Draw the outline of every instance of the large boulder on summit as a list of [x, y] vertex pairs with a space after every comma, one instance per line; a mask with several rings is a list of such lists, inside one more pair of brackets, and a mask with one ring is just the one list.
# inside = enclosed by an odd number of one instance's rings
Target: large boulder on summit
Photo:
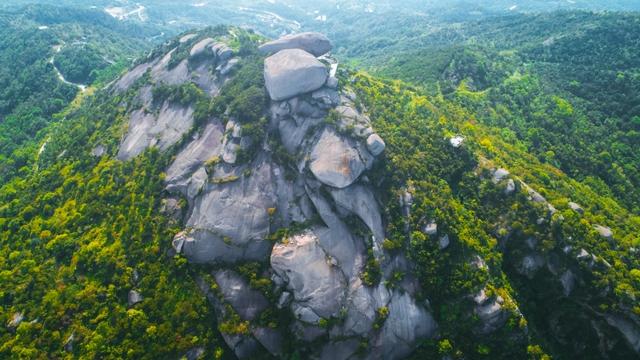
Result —
[[316, 56], [323, 55], [332, 50], [332, 45], [329, 39], [323, 34], [315, 32], [306, 32], [304, 33], [289, 35], [273, 41], [266, 43], [259, 47], [260, 52], [264, 54], [272, 54], [285, 49], [298, 49], [303, 50]]
[[271, 98], [276, 101], [284, 100], [298, 95], [316, 90], [322, 87], [325, 83], [328, 76], [328, 72], [326, 66], [319, 61], [312, 55], [305, 51], [297, 49], [283, 50], [269, 57], [265, 61], [264, 68], [265, 84]]
[[350, 140], [341, 138], [333, 130], [325, 129], [312, 151], [311, 156], [310, 170], [318, 180], [327, 185], [337, 188], [344, 188], [352, 184], [362, 173], [365, 169], [365, 165], [356, 147], [352, 145]]

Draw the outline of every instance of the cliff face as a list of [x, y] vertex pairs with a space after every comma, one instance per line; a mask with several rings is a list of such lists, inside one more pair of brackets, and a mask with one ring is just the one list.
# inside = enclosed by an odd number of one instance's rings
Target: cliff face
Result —
[[[294, 315], [288, 329], [277, 329], [251, 324], [250, 330], [241, 334], [224, 334], [226, 341], [239, 357], [252, 357], [262, 346], [276, 356], [282, 349], [282, 339], [290, 334], [309, 344], [322, 338], [316, 356], [347, 358], [360, 351], [373, 358], [399, 358], [409, 354], [418, 340], [434, 336], [437, 326], [425, 303], [414, 298], [418, 282], [407, 276], [397, 288], [389, 289], [383, 284], [398, 270], [406, 270], [410, 265], [401, 253], [393, 256], [383, 251], [384, 227], [379, 201], [373, 191], [367, 174], [385, 148], [384, 140], [374, 132], [369, 119], [355, 104], [355, 95], [339, 85], [331, 57], [316, 58], [330, 51], [330, 42], [320, 34], [309, 33], [281, 39], [261, 46], [260, 53], [270, 54], [264, 61], [264, 79], [268, 102], [262, 111], [266, 119], [264, 137], [258, 138], [245, 135], [246, 125], [235, 116], [223, 113], [210, 116], [183, 144], [166, 172], [166, 188], [169, 193], [186, 199], [188, 204], [183, 221], [186, 227], [173, 240], [174, 251], [194, 263], [213, 264], [217, 267], [212, 273], [220, 293], [213, 295], [204, 283], [203, 290], [209, 293], [222, 323], [233, 311], [244, 321], [254, 322], [262, 312], [271, 307]], [[230, 52], [223, 56], [219, 51], [231, 37], [201, 39], [197, 36], [186, 40], [191, 47], [188, 56], [170, 69], [168, 64], [176, 49], [140, 65], [121, 78], [113, 87], [119, 91], [125, 90], [142, 77], [149, 76], [151, 81], [140, 87], [137, 97], [141, 107], [130, 114], [129, 126], [120, 146], [119, 157], [125, 161], [152, 146], [165, 150], [179, 142], [194, 125], [193, 105], [154, 101], [154, 86], [194, 83], [213, 98], [235, 74], [227, 68], [248, 61]], [[271, 300], [255, 289], [234, 270], [237, 264], [249, 261], [269, 264], [265, 270], [273, 285]], [[366, 286], [361, 279], [367, 260], [380, 265], [381, 281], [375, 286]], [[252, 146], [256, 149], [249, 160], [240, 162], [237, 155]], [[276, 150], [285, 152], [293, 161], [288, 163], [274, 159]], [[357, 218], [362, 225], [355, 228], [345, 223]]]

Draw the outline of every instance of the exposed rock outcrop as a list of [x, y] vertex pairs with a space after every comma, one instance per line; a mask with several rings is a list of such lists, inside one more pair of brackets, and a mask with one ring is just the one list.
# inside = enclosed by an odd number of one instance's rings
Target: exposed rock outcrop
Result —
[[259, 47], [260, 52], [264, 54], [273, 54], [285, 49], [298, 49], [303, 50], [317, 57], [325, 54], [332, 50], [332, 45], [329, 39], [323, 34], [315, 32], [306, 32], [297, 34], [289, 35], [276, 40], [265, 43]]
[[128, 294], [128, 305], [131, 306], [132, 306], [143, 301], [144, 299], [143, 297], [138, 291], [134, 290], [130, 290]]
[[310, 167], [311, 172], [315, 175], [318, 180], [327, 185], [338, 188], [343, 188], [352, 184], [362, 173], [365, 169], [365, 165], [358, 150], [351, 140], [342, 138], [332, 130], [326, 129], [321, 135], [318, 141], [311, 152]]
[[[427, 307], [416, 299], [418, 284], [409, 275], [392, 288], [386, 285], [395, 271], [410, 269], [410, 262], [402, 255], [387, 254], [384, 249], [385, 229], [381, 208], [366, 173], [385, 149], [384, 140], [374, 132], [369, 118], [354, 103], [355, 95], [347, 90], [338, 90], [337, 78], [328, 78], [327, 66], [314, 57], [331, 50], [323, 41], [306, 43], [305, 37], [294, 37], [263, 46], [263, 52], [277, 52], [264, 61], [265, 87], [272, 101], [264, 112], [269, 120], [265, 132], [270, 138], [260, 139], [252, 158], [241, 163], [238, 156], [247, 140], [239, 121], [227, 113], [215, 115], [193, 132], [193, 136], [184, 140], [166, 171], [165, 185], [172, 197], [184, 196], [189, 208], [174, 212], [184, 219], [184, 229], [173, 238], [174, 254], [182, 254], [191, 263], [214, 264], [216, 269], [211, 274], [217, 287], [200, 278], [198, 284], [213, 306], [220, 322], [234, 314], [251, 325], [245, 334], [221, 334], [237, 358], [249, 358], [265, 350], [276, 356], [282, 352], [283, 337], [288, 335], [309, 346], [308, 351], [315, 357], [351, 357], [359, 351], [367, 358], [399, 359], [410, 354], [420, 340], [434, 336], [437, 326]], [[195, 83], [211, 96], [216, 96], [227, 75], [233, 76], [234, 59], [229, 48], [212, 40], [193, 37], [190, 58], [169, 70], [166, 66], [169, 53], [122, 78], [116, 88], [132, 84], [141, 72], [149, 70], [152, 78]], [[120, 148], [121, 159], [130, 159], [152, 145], [166, 151], [194, 127], [191, 108], [187, 116], [158, 117], [177, 105], [166, 103], [154, 114], [152, 91], [152, 87], [142, 87], [138, 97], [144, 108], [132, 112], [129, 130]], [[270, 265], [262, 276], [271, 277], [273, 298], [268, 299], [233, 268], [238, 262], [256, 261]], [[291, 313], [294, 319], [286, 335], [282, 330], [259, 326], [258, 320], [266, 309]], [[362, 282], [362, 275], [370, 253], [380, 265], [381, 281], [370, 286]], [[292, 159], [286, 164], [275, 157], [277, 139]], [[358, 217], [366, 227], [355, 228], [350, 221]], [[174, 69], [195, 67], [193, 76]], [[448, 235], [440, 238], [442, 248], [448, 246]], [[296, 228], [296, 232], [275, 232], [286, 227]], [[362, 338], [371, 339], [367, 348], [361, 348]], [[216, 69], [213, 75], [205, 71], [205, 64]], [[385, 309], [385, 320], [378, 319], [379, 309]], [[287, 234], [282, 238], [274, 238], [276, 234]], [[331, 112], [332, 122], [326, 121]]]
[[265, 84], [271, 98], [276, 101], [288, 99], [298, 95], [310, 92], [321, 88], [326, 82], [328, 76], [328, 72], [326, 67], [312, 55], [302, 50], [295, 49], [281, 51], [269, 57], [265, 61]]

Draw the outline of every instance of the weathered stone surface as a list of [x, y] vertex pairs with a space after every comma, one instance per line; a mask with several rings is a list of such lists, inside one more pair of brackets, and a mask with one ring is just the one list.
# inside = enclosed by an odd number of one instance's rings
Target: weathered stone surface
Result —
[[71, 333], [63, 345], [63, 349], [67, 352], [73, 352], [73, 347], [75, 340], [75, 334], [73, 333]]
[[323, 34], [315, 32], [307, 32], [285, 36], [281, 38], [264, 44], [259, 47], [259, 51], [264, 54], [271, 54], [288, 49], [298, 49], [303, 50], [317, 57], [325, 54], [332, 50], [332, 45], [329, 39]]
[[528, 255], [523, 258], [519, 267], [518, 268], [518, 272], [526, 276], [530, 279], [533, 279], [538, 270], [543, 267], [545, 263], [544, 259], [541, 255], [535, 254], [531, 254], [533, 255]]
[[233, 51], [230, 47], [225, 44], [221, 43], [219, 43], [211, 45], [211, 49], [213, 53], [217, 56], [219, 61], [223, 62], [228, 60], [229, 59], [233, 56]]
[[205, 38], [197, 43], [191, 48], [190, 53], [190, 57], [193, 58], [201, 56], [205, 54], [209, 49], [209, 45], [211, 45], [215, 40], [211, 38]]
[[480, 318], [481, 323], [476, 330], [479, 334], [488, 334], [493, 332], [502, 327], [508, 318], [509, 314], [503, 309], [502, 304], [505, 301], [499, 296], [494, 299], [490, 299], [485, 295], [485, 291], [483, 290], [479, 294], [474, 297], [474, 301], [476, 301], [475, 314]]
[[340, 97], [337, 91], [333, 89], [327, 87], [323, 87], [318, 90], [314, 91], [311, 95], [312, 99], [321, 104], [323, 108], [329, 108], [334, 107], [340, 104]]
[[567, 270], [561, 275], [560, 280], [563, 290], [564, 295], [568, 297], [570, 295], [573, 290], [575, 286], [576, 278], [575, 276], [571, 270]]
[[595, 225], [594, 227], [595, 229], [599, 234], [602, 238], [609, 240], [613, 239], [613, 232], [610, 228], [600, 225]]
[[165, 150], [179, 141], [182, 137], [193, 125], [193, 109], [190, 107], [185, 107], [164, 103], [157, 116], [142, 109], [131, 112], [128, 131], [120, 146], [117, 158], [123, 160], [128, 160], [142, 153], [146, 148], [154, 146], [161, 150]]
[[144, 299], [143, 297], [138, 291], [134, 290], [130, 290], [128, 294], [128, 305], [131, 306], [132, 306], [143, 301]]
[[337, 267], [333, 266], [327, 258], [327, 254], [320, 245], [318, 237], [311, 231], [307, 231], [301, 234], [293, 236], [283, 243], [277, 244], [273, 247], [271, 258], [271, 265], [276, 274], [285, 280], [288, 288], [294, 296], [294, 302], [292, 306], [297, 316], [312, 324], [321, 318], [327, 318], [337, 315], [345, 296], [346, 282], [344, 277]]
[[327, 79], [326, 86], [329, 88], [333, 89], [337, 89], [339, 84], [339, 82], [337, 78], [333, 76], [331, 76]]
[[445, 249], [450, 245], [450, 241], [449, 236], [447, 233], [439, 238], [438, 242], [440, 250], [444, 250]]
[[462, 136], [455, 136], [449, 139], [449, 141], [451, 146], [455, 148], [459, 148], [463, 145], [465, 138]]
[[194, 38], [198, 35], [193, 33], [191, 34], [187, 34], [183, 36], [179, 39], [179, 43], [185, 43]]
[[516, 189], [516, 185], [513, 179], [508, 179], [507, 182], [506, 186], [504, 190], [505, 195], [510, 195], [514, 193]]
[[436, 222], [432, 220], [424, 226], [422, 230], [425, 235], [429, 236], [436, 235], [438, 231], [438, 226]]
[[193, 230], [189, 239], [184, 245], [183, 251], [187, 257], [197, 262], [208, 262], [215, 261], [232, 262], [243, 256], [252, 259], [262, 259], [268, 252], [269, 242], [265, 239], [269, 233], [270, 221], [268, 210], [276, 205], [276, 198], [271, 164], [265, 161], [255, 165], [250, 176], [225, 183], [209, 185], [207, 189], [203, 189], [203, 194], [195, 199], [192, 213], [186, 225]]
[[578, 204], [574, 202], [569, 202], [568, 204], [569, 208], [576, 212], [580, 214], [584, 214], [584, 209]]
[[348, 339], [334, 342], [332, 341], [325, 345], [322, 349], [320, 356], [320, 360], [346, 360], [352, 358], [359, 348], [360, 342], [358, 339]]
[[91, 153], [91, 155], [96, 157], [100, 157], [104, 155], [106, 151], [106, 148], [102, 145], [98, 145], [94, 147]]
[[385, 142], [383, 140], [380, 136], [376, 134], [371, 134], [373, 135], [368, 136], [367, 141], [366, 139], [367, 148], [371, 153], [372, 155], [377, 156], [381, 154], [384, 150], [386, 146]]
[[283, 50], [265, 60], [264, 77], [265, 75], [265, 84], [271, 98], [276, 101], [284, 100], [295, 96], [316, 90], [320, 88], [325, 84], [328, 74], [326, 67], [314, 57], [305, 51], [295, 50]]
[[327, 185], [338, 188], [343, 188], [352, 184], [362, 173], [366, 168], [359, 153], [350, 139], [344, 139], [337, 135], [333, 130], [325, 129], [311, 152], [310, 169], [318, 180]]
[[118, 91], [124, 91], [128, 89], [139, 79], [144, 75], [147, 70], [153, 66], [153, 62], [148, 62], [139, 65], [135, 67], [128, 72], [124, 75], [115, 83], [114, 88]]
[[[316, 190], [314, 191], [307, 187], [307, 193], [318, 213], [327, 227], [317, 227], [313, 228], [314, 234], [318, 237], [320, 245], [329, 256], [332, 262], [337, 261], [337, 265], [346, 277], [350, 278], [359, 272], [363, 261], [362, 255], [364, 251], [361, 247], [361, 243], [355, 239], [350, 230], [333, 210], [329, 202]], [[383, 240], [376, 240], [381, 242]]]
[[303, 141], [307, 137], [307, 133], [309, 129], [323, 122], [323, 118], [319, 117], [315, 118], [310, 118], [303, 120], [299, 126], [294, 119], [282, 120], [278, 123], [278, 127], [281, 141], [282, 143], [289, 153], [294, 154], [296, 153]]
[[176, 49], [174, 49], [167, 54], [151, 68], [151, 78], [157, 83], [164, 83], [168, 85], [177, 85], [186, 82], [189, 78], [188, 59], [185, 59], [175, 66], [169, 69], [169, 63]]
[[17, 312], [12, 315], [11, 320], [7, 323], [7, 327], [12, 330], [17, 328], [22, 322], [24, 319], [24, 314], [21, 312]]
[[215, 120], [208, 124], [199, 136], [186, 146], [176, 157], [174, 161], [167, 170], [165, 181], [167, 185], [167, 190], [172, 191], [180, 191], [186, 195], [186, 190], [190, 182], [190, 175], [196, 170], [207, 162], [213, 160], [220, 155], [222, 148], [223, 129], [222, 125], [219, 121]]
[[620, 331], [625, 339], [629, 345], [635, 352], [640, 354], [640, 327], [632, 322], [626, 319], [622, 316], [615, 314], [606, 314], [605, 318], [608, 324]]
[[417, 305], [408, 293], [396, 291], [393, 295], [391, 301], [388, 306], [389, 315], [385, 322], [380, 335], [374, 346], [374, 351], [382, 351], [382, 358], [387, 359], [399, 359], [405, 357], [410, 354], [416, 341], [422, 338], [427, 338], [433, 336], [437, 328], [434, 318], [422, 307]]
[[282, 333], [278, 330], [264, 327], [260, 327], [252, 330], [252, 334], [261, 345], [272, 355], [277, 356], [282, 354], [283, 349], [282, 349], [284, 340]]
[[231, 73], [235, 67], [239, 64], [240, 60], [236, 58], [232, 59], [231, 59], [221, 67], [219, 71], [221, 76], [225, 76]]
[[360, 185], [355, 185], [342, 189], [331, 189], [330, 192], [333, 199], [337, 205], [357, 215], [369, 228], [377, 241], [382, 242], [384, 239], [384, 229], [382, 223], [382, 219], [379, 207], [373, 193], [370, 188]]
[[250, 288], [248, 282], [235, 272], [230, 270], [221, 270], [214, 273], [215, 280], [222, 295], [225, 301], [230, 304], [243, 320], [253, 321], [263, 311], [267, 308], [269, 304], [267, 300], [261, 292]]
[[494, 183], [498, 183], [510, 175], [509, 171], [503, 168], [499, 168], [494, 172], [492, 180]]

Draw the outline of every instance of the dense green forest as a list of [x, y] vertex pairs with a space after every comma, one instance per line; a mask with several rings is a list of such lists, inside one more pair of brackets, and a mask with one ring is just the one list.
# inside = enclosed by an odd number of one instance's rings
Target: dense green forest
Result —
[[636, 148], [639, 140], [640, 92], [639, 64], [636, 55], [640, 42], [640, 17], [634, 14], [555, 13], [546, 15], [514, 16], [467, 24], [459, 28], [445, 28], [427, 36], [418, 50], [398, 56], [393, 55], [379, 66], [372, 66], [373, 71], [389, 78], [400, 78], [422, 86], [434, 93], [439, 92], [468, 109], [478, 121], [512, 132], [540, 160], [558, 167], [574, 178], [616, 198], [630, 210], [637, 213], [640, 209], [640, 159]]

